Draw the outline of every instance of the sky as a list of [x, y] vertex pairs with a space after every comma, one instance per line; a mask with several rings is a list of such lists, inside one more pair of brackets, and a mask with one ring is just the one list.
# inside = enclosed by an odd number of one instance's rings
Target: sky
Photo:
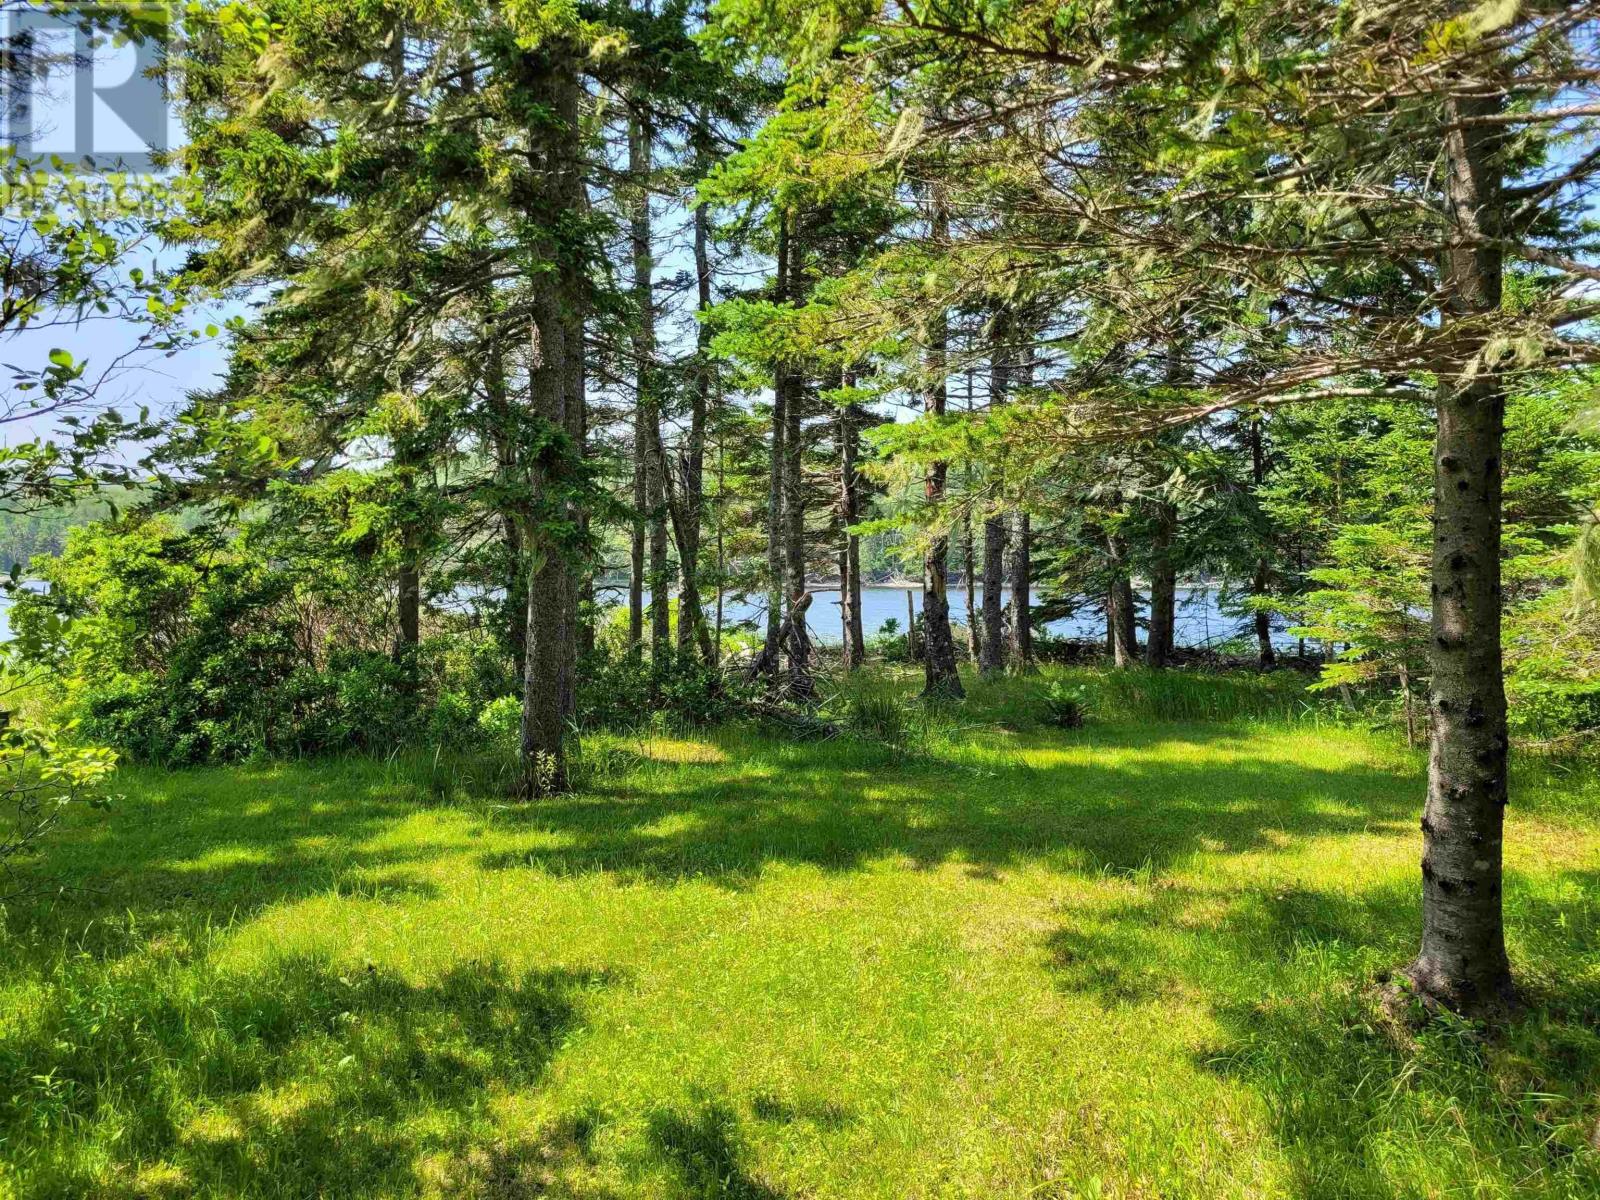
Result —
[[[5, 90], [0, 108], [0, 144], [16, 144], [25, 156], [74, 156], [92, 152], [102, 164], [120, 155], [143, 154], [157, 138], [170, 147], [180, 142], [178, 119], [160, 95], [160, 83], [141, 77], [146, 62], [132, 45], [99, 45], [81, 62], [55, 61], [24, 90], [12, 75], [0, 80]], [[102, 401], [126, 411], [144, 405], [156, 412], [171, 412], [191, 390], [209, 386], [226, 366], [221, 339], [208, 339], [170, 356], [157, 352], [141, 353], [110, 381]], [[98, 316], [76, 325], [55, 323], [23, 330], [0, 340], [0, 362], [34, 372], [48, 363], [51, 350], [66, 349], [77, 360], [87, 360], [89, 378], [137, 345], [143, 329], [138, 322]], [[33, 26], [41, 63], [86, 48], [58, 23]], [[0, 442], [11, 444], [34, 439], [55, 426], [54, 418], [36, 416], [0, 425]], [[0, 5], [0, 36], [15, 36], [27, 21], [49, 21], [25, 6]], [[171, 250], [164, 254], [140, 254], [138, 265], [149, 271], [177, 261]], [[222, 306], [195, 312], [192, 324], [202, 327], [235, 310]]]

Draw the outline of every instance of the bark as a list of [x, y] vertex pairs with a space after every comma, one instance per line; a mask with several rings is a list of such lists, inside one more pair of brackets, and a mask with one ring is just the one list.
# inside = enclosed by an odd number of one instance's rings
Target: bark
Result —
[[[576, 661], [594, 655], [596, 633], [593, 617], [595, 612], [594, 563], [592, 557], [586, 560], [581, 574], [575, 577], [577, 588], [573, 609], [577, 633], [572, 662], [573, 675], [568, 710], [570, 718], [576, 718]], [[575, 408], [576, 448], [580, 459], [588, 459], [589, 428], [584, 367], [587, 356], [580, 353], [574, 362], [569, 355], [569, 403]], [[585, 508], [576, 515], [579, 534], [585, 548], [589, 547], [591, 523], [589, 511]], [[582, 350], [583, 327], [580, 320], [576, 326]]]
[[[680, 593], [678, 635], [680, 650], [698, 644], [704, 662], [713, 666], [716, 656], [706, 625], [701, 596], [699, 574], [704, 503], [704, 466], [707, 418], [712, 384], [709, 325], [698, 325], [694, 385], [691, 392], [689, 433], [681, 462], [679, 493], [681, 516], [677, 532], [680, 569]], [[693, 218], [698, 311], [703, 314], [712, 306], [712, 276], [708, 249], [709, 231], [705, 205], [695, 207]]]
[[505, 614], [509, 649], [517, 678], [521, 679], [525, 670], [527, 569], [523, 547], [525, 513], [522, 505], [514, 498], [519, 472], [515, 421], [509, 399], [499, 329], [490, 332], [484, 383], [496, 462], [497, 482], [502, 491], [498, 514], [507, 564]]
[[416, 508], [417, 479], [421, 466], [422, 455], [409, 437], [399, 433], [395, 438], [394, 467], [406, 500], [402, 517], [400, 562], [397, 569], [397, 635], [393, 655], [397, 663], [414, 665], [416, 649], [420, 639], [422, 545], [424, 538]]
[[[1010, 555], [1007, 566], [1011, 596], [1010, 604], [1011, 620], [1010, 624], [1009, 667], [1013, 674], [1026, 674], [1034, 671], [1031, 616], [1031, 520], [1026, 510], [1019, 505], [1011, 517]], [[1032, 384], [1033, 353], [1031, 344], [1025, 346], [1017, 357], [1017, 383], [1026, 388]], [[1031, 327], [1018, 324], [1017, 333], [1025, 332]]]
[[[725, 452], [723, 441], [719, 436], [717, 452], [717, 471], [718, 483], [715, 525], [716, 580], [715, 627], [713, 645], [713, 666], [720, 663], [725, 612], [723, 584], [726, 577], [726, 551], [723, 528], [724, 520], [724, 499], [726, 491]], [[721, 400], [719, 387], [719, 413]]]
[[[645, 456], [642, 450], [636, 453], [633, 474], [633, 500], [634, 514], [630, 536], [629, 613], [628, 637], [630, 653], [636, 656], [642, 654], [644, 621], [644, 593], [646, 585], [646, 522], [645, 515], [648, 505], [648, 480], [643, 461]], [[636, 446], [644, 445], [644, 424], [642, 412], [636, 408], [634, 433]]]
[[1004, 514], [997, 512], [984, 519], [982, 574], [982, 621], [983, 631], [980, 643], [979, 666], [985, 676], [994, 676], [1004, 672], [1008, 648], [1005, 635], [1003, 594], [1007, 535]]
[[806, 532], [806, 507], [804, 491], [803, 464], [802, 387], [798, 377], [791, 372], [785, 411], [783, 490], [785, 578], [796, 595], [803, 590], [808, 574], [808, 562]]
[[1129, 574], [1127, 546], [1125, 540], [1116, 534], [1107, 537], [1108, 551], [1112, 574], [1108, 595], [1108, 631], [1114, 665], [1119, 669], [1133, 666], [1138, 654], [1137, 633], [1137, 613]]
[[977, 663], [981, 655], [981, 631], [978, 620], [977, 605], [977, 595], [978, 581], [975, 574], [976, 545], [970, 507], [963, 512], [962, 531], [962, 549], [964, 564], [965, 587], [964, 592], [966, 624], [969, 662]]
[[[758, 661], [769, 663], [774, 674], [779, 660], [785, 594], [784, 515], [785, 439], [789, 385], [787, 364], [780, 361], [774, 369], [772, 423], [771, 427], [767, 517], [768, 598], [764, 649]], [[778, 242], [776, 260], [775, 301], [781, 305], [789, 299], [789, 215], [785, 212], [779, 214]]]
[[[1464, 1013], [1489, 1011], [1512, 1000], [1513, 984], [1505, 948], [1502, 905], [1502, 862], [1508, 750], [1501, 642], [1501, 468], [1504, 414], [1503, 382], [1493, 362], [1479, 363], [1476, 374], [1467, 373], [1459, 349], [1440, 367], [1435, 462], [1435, 533], [1432, 564], [1431, 720], [1428, 792], [1423, 821], [1423, 926], [1420, 953], [1407, 972], [1422, 995]], [[1483, 318], [1500, 307], [1504, 271], [1494, 222], [1502, 186], [1495, 136], [1484, 125], [1452, 130], [1446, 137], [1445, 191], [1455, 237], [1443, 253], [1442, 272], [1447, 295], [1439, 333], [1477, 351], [1484, 345]], [[1485, 116], [1501, 106], [1493, 97], [1449, 101], [1446, 120]]]
[[[540, 260], [558, 264], [556, 271], [531, 272], [529, 395], [532, 424], [564, 434], [527, 456], [526, 466], [536, 510], [529, 514], [525, 537], [530, 567], [521, 741], [525, 790], [535, 797], [567, 788], [568, 733], [574, 699], [575, 602], [578, 589], [572, 547], [562, 544], [555, 530], [572, 516], [570, 503], [560, 499], [581, 454], [582, 361], [581, 282], [573, 251], [548, 234], [537, 249]], [[578, 86], [573, 48], [558, 40], [524, 57], [530, 94], [550, 116], [532, 129], [531, 138], [544, 160], [530, 215], [547, 223], [550, 212], [579, 211], [583, 203], [579, 165]]]
[[1151, 591], [1149, 629], [1146, 650], [1146, 664], [1153, 669], [1164, 669], [1170, 662], [1175, 639], [1176, 594], [1177, 576], [1173, 545], [1178, 527], [1178, 513], [1173, 505], [1163, 502], [1157, 505], [1156, 518], [1152, 532], [1151, 559]]
[[[579, 529], [579, 545], [565, 547], [561, 573], [563, 606], [558, 647], [558, 703], [565, 727], [571, 730], [577, 718], [577, 656], [581, 640], [580, 603], [586, 571], [582, 570], [586, 548], [588, 513], [569, 494], [563, 505], [567, 525]], [[584, 332], [581, 310], [580, 285], [568, 263], [563, 275], [562, 309], [565, 337], [562, 383], [564, 391], [562, 421], [569, 448], [564, 466], [570, 474], [580, 469], [586, 450], [587, 425]], [[570, 182], [578, 189], [571, 202], [586, 206], [586, 197], [576, 173]]]
[[397, 661], [404, 663], [413, 660], [420, 638], [421, 574], [418, 558], [408, 551], [407, 560], [398, 567], [398, 636], [395, 656]]
[[[649, 452], [659, 444], [661, 412], [656, 375], [656, 339], [653, 282], [652, 224], [648, 190], [652, 166], [652, 136], [648, 124], [636, 114], [628, 122], [629, 155], [628, 173], [634, 192], [630, 223], [634, 303], [637, 311], [634, 338], [636, 382], [636, 455], [634, 493], [636, 506], [642, 498], [648, 533], [648, 571], [651, 656], [660, 657], [670, 642], [671, 630], [665, 463], [663, 454]], [[636, 526], [635, 540], [641, 535]]]
[[921, 662], [921, 650], [916, 631], [916, 617], [914, 593], [911, 588], [906, 588], [907, 610], [907, 642], [908, 658], [913, 662]]
[[[1259, 607], [1255, 610], [1253, 622], [1258, 648], [1258, 665], [1261, 670], [1269, 670], [1276, 666], [1276, 655], [1271, 636], [1271, 618], [1265, 608]], [[1249, 433], [1253, 483], [1258, 495], [1266, 478], [1267, 464], [1262, 427], [1262, 417], [1258, 414], [1251, 420]], [[1253, 597], [1260, 601], [1266, 598], [1270, 577], [1270, 561], [1264, 553], [1257, 560], [1251, 587]]]
[[[843, 657], [845, 669], [850, 672], [861, 666], [865, 658], [863, 627], [859, 537], [849, 531], [860, 517], [860, 482], [857, 468], [860, 434], [860, 412], [856, 405], [846, 405], [840, 408], [840, 518], [843, 529], [840, 561], [841, 614], [843, 633]], [[847, 386], [855, 381], [847, 379]]]
[[[1007, 519], [1003, 510], [996, 508], [988, 514], [983, 524], [982, 594], [982, 635], [980, 646], [979, 667], [984, 676], [995, 676], [1005, 669], [1008, 647], [1005, 636], [1003, 592], [1007, 541]], [[994, 318], [991, 369], [990, 403], [992, 408], [1004, 405], [1012, 384], [1014, 348], [1010, 343], [1013, 333], [1013, 323], [1004, 309]]]
[[1029, 515], [1020, 509], [1013, 514], [1009, 566], [1011, 623], [1010, 630], [1009, 667], [1014, 674], [1024, 674], [1034, 671], [1031, 617], [1031, 524]]
[[[808, 563], [806, 536], [806, 503], [803, 472], [804, 448], [803, 429], [805, 382], [799, 371], [791, 367], [786, 375], [788, 391], [784, 413], [785, 420], [783, 446], [784, 577], [791, 593], [791, 618], [799, 596], [810, 597], [807, 589]], [[810, 677], [810, 654], [803, 610], [790, 639], [790, 692], [798, 697], [808, 698], [815, 692]], [[790, 301], [798, 301], [804, 297], [804, 216], [795, 214], [786, 247], [789, 259], [787, 278]], [[795, 652], [794, 647], [804, 644], [804, 652]]]
[[[925, 672], [924, 698], [964, 698], [964, 691], [957, 668], [948, 604], [948, 537], [943, 535], [932, 538], [924, 557], [923, 657]], [[930, 322], [927, 356], [928, 381], [924, 401], [927, 416], [944, 417], [948, 398], [947, 363], [948, 317], [941, 308]], [[931, 463], [926, 470], [924, 484], [925, 498], [930, 510], [937, 512], [946, 495], [948, 464], [942, 460]], [[932, 232], [934, 243], [942, 245], [949, 238], [948, 217], [942, 193], [936, 184], [932, 194], [933, 209]]]
[[792, 598], [786, 623], [786, 635], [781, 638], [788, 660], [788, 688], [790, 697], [804, 702], [814, 700], [816, 693], [812, 672], [813, 651], [806, 616], [813, 599], [810, 591], [804, 591]]

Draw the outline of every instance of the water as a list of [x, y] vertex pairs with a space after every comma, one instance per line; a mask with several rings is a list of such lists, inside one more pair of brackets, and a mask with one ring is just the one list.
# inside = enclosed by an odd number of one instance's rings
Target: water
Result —
[[[1249, 631], [1247, 617], [1222, 613], [1216, 588], [1179, 588], [1175, 635], [1178, 646], [1197, 647], [1212, 645]], [[906, 628], [908, 588], [874, 586], [862, 588], [863, 628], [869, 638], [879, 632], [886, 621], [895, 619], [902, 634]], [[807, 622], [813, 638], [823, 644], [838, 645], [844, 640], [839, 590], [816, 591]], [[1103, 614], [1087, 610], [1072, 617], [1048, 623], [1045, 627], [1054, 636], [1078, 639], [1103, 639], [1105, 630]], [[764, 630], [765, 598], [725, 598], [724, 621], [728, 627], [747, 621]], [[966, 589], [954, 586], [948, 590], [952, 621], [965, 625]], [[0, 642], [10, 638], [8, 615], [11, 598], [0, 592]], [[1295, 643], [1276, 620], [1272, 639], [1279, 648], [1292, 647]], [[601, 588], [601, 603], [613, 600], [626, 589]], [[923, 608], [920, 587], [909, 590], [916, 613]], [[1008, 604], [1009, 590], [1001, 593]]]
[[[1245, 633], [1254, 634], [1248, 617], [1223, 613], [1216, 588], [1179, 587], [1175, 635], [1177, 646], [1198, 647], [1213, 645]], [[915, 611], [920, 614], [923, 608], [921, 588], [874, 586], [862, 589], [863, 630], [869, 638], [878, 633], [887, 620], [895, 619], [902, 634], [906, 628], [908, 589]], [[817, 590], [806, 620], [814, 641], [838, 646], [844, 640], [839, 590]], [[1087, 609], [1069, 618], [1050, 622], [1044, 627], [1054, 636], [1097, 641], [1105, 636], [1104, 614]], [[757, 629], [765, 629], [765, 597], [741, 598], [729, 595], [724, 602], [725, 627], [752, 621]], [[949, 600], [952, 622], [966, 625], [966, 588], [950, 587]], [[1278, 648], [1290, 648], [1296, 643], [1275, 620], [1273, 639]], [[625, 589], [602, 588], [599, 600], [603, 605], [625, 596]], [[1002, 598], [1009, 604], [1009, 589], [1002, 591]], [[707, 618], [714, 619], [714, 609], [708, 605]], [[974, 604], [982, 604], [980, 588]]]

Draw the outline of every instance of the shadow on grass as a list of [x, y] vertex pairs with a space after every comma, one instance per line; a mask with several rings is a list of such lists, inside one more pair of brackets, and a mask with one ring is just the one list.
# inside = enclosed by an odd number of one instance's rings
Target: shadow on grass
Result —
[[258, 1197], [409, 1194], [429, 1171], [444, 1185], [512, 1169], [474, 1161], [495, 1138], [490, 1107], [495, 1094], [536, 1087], [561, 1039], [582, 1019], [582, 995], [609, 982], [604, 974], [560, 971], [532, 972], [513, 979], [495, 964], [464, 963], [424, 986], [373, 968], [343, 970], [317, 959], [296, 958], [259, 973], [234, 974], [147, 965], [132, 973], [84, 967], [84, 978], [61, 980], [35, 1022], [0, 1039], [0, 1092], [13, 1100], [0, 1117], [0, 1143], [16, 1148], [33, 1197], [81, 1197], [104, 1185], [102, 1155], [139, 1191], [184, 1195], [202, 1187], [210, 1194]]
[[[1372, 830], [1409, 831], [1421, 794], [1408, 777], [1376, 765], [1321, 769], [1275, 759], [1238, 743], [1225, 758], [1203, 753], [1209, 743], [1239, 738], [1239, 731], [1157, 729], [1098, 729], [1085, 757], [1040, 767], [1015, 762], [987, 768], [936, 758], [906, 758], [870, 745], [757, 746], [758, 761], [730, 779], [698, 767], [656, 774], [647, 786], [615, 787], [541, 803], [522, 817], [544, 835], [537, 849], [490, 851], [479, 860], [489, 870], [535, 867], [560, 875], [605, 870], [648, 881], [700, 876], [741, 887], [772, 861], [809, 864], [830, 871], [851, 871], [882, 855], [904, 855], [923, 869], [959, 860], [978, 878], [1034, 860], [1062, 869], [1107, 870], [1161, 869], [1198, 850], [1237, 853], [1274, 847], [1285, 839]], [[1140, 761], [1111, 754], [1159, 747], [1165, 754]], [[724, 750], [737, 759], [736, 742]]]
[[[435, 885], [407, 870], [434, 861], [444, 848], [421, 839], [377, 851], [365, 844], [424, 808], [418, 789], [380, 762], [361, 759], [257, 768], [239, 767], [166, 772], [135, 768], [118, 774], [115, 786], [127, 794], [106, 814], [90, 814], [54, 838], [40, 857], [17, 865], [16, 879], [29, 894], [26, 902], [4, 906], [5, 926], [15, 935], [41, 943], [66, 934], [82, 949], [107, 959], [136, 950], [165, 926], [223, 924], [271, 904], [326, 892], [364, 901], [391, 902], [437, 894]], [[138, 935], [127, 935], [122, 925], [137, 924]]]
[[780, 1200], [785, 1195], [749, 1173], [743, 1164], [744, 1154], [738, 1115], [726, 1104], [710, 1100], [690, 1112], [664, 1111], [652, 1114], [648, 1121], [648, 1141], [653, 1151], [671, 1168], [681, 1189], [680, 1195], [698, 1200]]
[[[380, 764], [362, 761], [248, 770], [129, 774], [129, 800], [105, 820], [73, 831], [29, 868], [38, 884], [58, 880], [78, 888], [57, 904], [33, 903], [5, 914], [12, 931], [35, 937], [67, 933], [106, 958], [133, 947], [161, 923], [221, 923], [271, 904], [328, 892], [380, 903], [433, 894], [434, 884], [412, 872], [483, 837], [499, 845], [476, 855], [479, 866], [497, 871], [533, 867], [564, 875], [603, 871], [646, 881], [707, 878], [731, 887], [746, 886], [772, 862], [809, 864], [831, 872], [853, 871], [872, 859], [901, 854], [923, 869], [959, 860], [976, 879], [1033, 861], [1064, 870], [1159, 870], [1195, 851], [1244, 852], [1282, 845], [1285, 839], [1370, 830], [1410, 831], [1420, 792], [1408, 775], [1374, 764], [1322, 770], [1252, 750], [1238, 727], [1099, 726], [1073, 739], [1041, 734], [1023, 745], [1074, 751], [1066, 760], [1032, 768], [1016, 760], [991, 767], [929, 756], [905, 756], [869, 743], [793, 745], [726, 730], [708, 735], [727, 762], [635, 768], [582, 793], [526, 806], [459, 814], [461, 826], [420, 830], [395, 844], [373, 843], [424, 808], [419, 789]], [[139, 940], [120, 937], [114, 921], [89, 919], [132, 914], [145, 929]], [[527, 849], [514, 848], [524, 825], [540, 832]], [[1226, 742], [1226, 758], [1209, 752]]]
[[[1195, 1056], [1196, 1066], [1256, 1090], [1292, 1174], [1292, 1194], [1317, 1200], [1404, 1195], [1422, 1176], [1463, 1194], [1600, 1195], [1600, 1154], [1590, 1147], [1600, 1116], [1600, 936], [1592, 916], [1569, 924], [1570, 912], [1542, 897], [1600, 887], [1600, 871], [1574, 871], [1540, 883], [1510, 876], [1506, 891], [1509, 924], [1528, 938], [1514, 937], [1528, 1007], [1502, 1027], [1489, 1031], [1444, 1017], [1408, 1030], [1388, 1016], [1377, 992], [1382, 968], [1403, 961], [1418, 936], [1414, 891], [1408, 884], [1344, 894], [1284, 888], [1214, 893], [1195, 888], [1151, 888], [1111, 908], [1087, 906], [1046, 938], [1058, 987], [1093, 997], [1108, 1008], [1180, 1002], [1207, 1007], [1223, 1036]], [[1544, 934], [1561, 927], [1559, 942]]]

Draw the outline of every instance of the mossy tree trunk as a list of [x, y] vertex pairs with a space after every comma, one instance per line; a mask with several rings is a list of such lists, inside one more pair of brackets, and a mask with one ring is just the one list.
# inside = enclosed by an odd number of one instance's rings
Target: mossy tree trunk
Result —
[[574, 549], [558, 535], [574, 517], [571, 494], [581, 466], [583, 425], [583, 366], [582, 283], [574, 247], [561, 244], [549, 214], [579, 211], [584, 207], [580, 169], [579, 90], [574, 49], [557, 41], [525, 57], [529, 91], [550, 115], [532, 130], [532, 141], [544, 163], [528, 218], [548, 231], [539, 239], [539, 258], [556, 266], [530, 273], [529, 394], [531, 426], [558, 436], [538, 438], [538, 447], [525, 456], [532, 501], [525, 537], [529, 568], [521, 746], [525, 790], [533, 797], [563, 791], [568, 785], [568, 739], [575, 707], [576, 606], [579, 588]]

